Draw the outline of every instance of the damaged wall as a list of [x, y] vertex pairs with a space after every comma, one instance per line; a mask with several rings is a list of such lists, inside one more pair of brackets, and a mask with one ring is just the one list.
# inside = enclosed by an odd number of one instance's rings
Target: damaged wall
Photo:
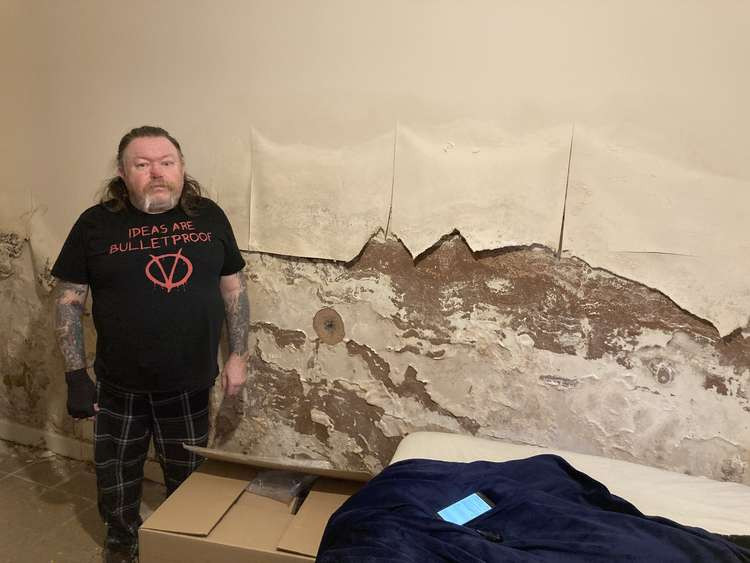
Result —
[[[327, 459], [354, 468], [377, 469], [388, 460], [401, 434], [418, 429], [439, 429], [600, 454], [750, 484], [749, 336], [742, 324], [743, 301], [724, 317], [728, 302], [690, 300], [707, 287], [742, 291], [742, 285], [703, 285], [676, 296], [681, 275], [671, 287], [647, 277], [669, 262], [657, 256], [626, 272], [609, 251], [644, 251], [639, 211], [663, 185], [681, 199], [686, 176], [705, 197], [719, 177], [736, 186], [749, 181], [745, 151], [750, 82], [744, 68], [749, 40], [742, 27], [750, 8], [738, 2], [715, 5], [677, 1], [471, 2], [227, 1], [213, 8], [201, 2], [131, 2], [128, 11], [113, 3], [85, 0], [62, 3], [5, 1], [1, 56], [10, 79], [0, 95], [0, 109], [17, 136], [1, 141], [0, 304], [4, 342], [0, 355], [0, 430], [9, 422], [52, 434], [90, 440], [90, 423], [73, 424], [65, 413], [62, 363], [52, 333], [49, 266], [76, 216], [93, 201], [102, 179], [113, 172], [114, 143], [128, 128], [145, 123], [162, 124], [184, 143], [188, 168], [228, 210], [239, 240], [246, 242], [254, 341], [251, 382], [236, 400], [215, 396], [213, 444], [236, 451]], [[573, 168], [563, 257], [554, 257], [564, 192], [567, 133], [572, 123], [606, 128], [613, 138], [636, 139], [631, 146], [605, 145], [595, 166]], [[591, 208], [590, 185], [640, 187], [654, 170], [636, 172], [656, 156], [681, 166], [625, 205], [635, 219], [616, 231], [639, 245], [613, 248], [599, 204], [619, 219], [620, 201], [605, 189]], [[692, 215], [692, 243], [711, 232], [704, 254], [745, 233], [714, 234], [729, 224], [720, 216], [732, 207], [733, 192], [708, 213]], [[526, 169], [540, 172], [533, 180], [494, 186], [494, 177], [518, 178]], [[565, 131], [532, 151], [538, 131]], [[729, 245], [718, 266], [734, 260], [742, 245]], [[88, 351], [93, 351], [93, 332], [87, 323]], [[606, 166], [613, 153], [623, 168]]]
[[[417, 263], [397, 240], [373, 239], [353, 264], [245, 253], [254, 321], [251, 378], [240, 396], [230, 399], [214, 394], [213, 445], [234, 451], [324, 459], [343, 466], [376, 470], [388, 461], [402, 434], [417, 430], [445, 430], [603, 455], [711, 477], [750, 484], [750, 400], [750, 339], [740, 331], [721, 339], [715, 328], [675, 306], [666, 296], [644, 286], [592, 268], [576, 258], [558, 258], [544, 246], [473, 254], [464, 240], [456, 235], [444, 238]], [[2, 251], [12, 272], [1, 280], [3, 331], [9, 336], [0, 358], [5, 389], [0, 404], [3, 418], [50, 432], [89, 439], [90, 423], [72, 423], [65, 413], [61, 359], [53, 343], [50, 299], [33, 276], [30, 260], [21, 240], [10, 236]], [[87, 333], [88, 350], [94, 350], [90, 322]]]
[[[714, 327], [679, 309], [663, 294], [589, 266], [575, 258], [559, 259], [542, 247], [474, 254], [459, 236], [446, 237], [415, 265], [406, 249], [396, 241], [373, 240], [351, 266], [259, 255], [249, 256], [257, 344], [253, 360], [253, 380], [242, 408], [225, 408], [218, 417], [216, 444], [241, 451], [287, 452], [375, 469], [388, 460], [400, 436], [412, 430], [433, 429], [467, 433], [597, 454], [749, 483], [750, 341], [739, 332], [720, 340]], [[341, 343], [323, 344], [313, 329], [313, 317], [324, 306], [339, 312], [346, 333]]]

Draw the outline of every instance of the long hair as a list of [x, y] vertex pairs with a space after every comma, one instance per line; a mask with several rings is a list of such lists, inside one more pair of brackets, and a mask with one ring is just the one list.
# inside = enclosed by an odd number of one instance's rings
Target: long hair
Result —
[[[183, 154], [179, 142], [163, 128], [152, 126], [143, 126], [133, 129], [123, 136], [118, 146], [117, 157], [117, 165], [120, 170], [124, 169], [123, 153], [129, 144], [136, 138], [149, 137], [163, 137], [170, 141], [177, 150], [180, 158], [184, 162]], [[127, 208], [128, 200], [127, 186], [121, 177], [117, 175], [106, 181], [100, 201], [104, 208], [112, 212], [119, 212]], [[185, 173], [183, 187], [179, 202], [180, 207], [189, 217], [198, 214], [203, 198], [203, 190], [199, 182]]]

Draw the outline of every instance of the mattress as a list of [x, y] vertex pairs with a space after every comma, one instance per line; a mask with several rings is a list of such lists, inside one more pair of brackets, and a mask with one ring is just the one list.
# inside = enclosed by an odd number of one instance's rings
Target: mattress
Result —
[[415, 432], [403, 438], [390, 463], [410, 459], [425, 459], [462, 462], [485, 460], [499, 462], [526, 458], [541, 454], [553, 454], [561, 456], [574, 467], [604, 484], [612, 493], [629, 501], [646, 515], [665, 517], [684, 525], [699, 527], [715, 533], [727, 535], [750, 535], [750, 487], [737, 483], [716, 481], [703, 477], [691, 476], [638, 464], [596, 456], [525, 445], [513, 444], [485, 438], [438, 432]]

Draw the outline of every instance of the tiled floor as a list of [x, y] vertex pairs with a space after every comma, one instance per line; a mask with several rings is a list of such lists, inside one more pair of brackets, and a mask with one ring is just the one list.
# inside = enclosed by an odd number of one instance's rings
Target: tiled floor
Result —
[[[100, 561], [104, 531], [96, 506], [95, 478], [92, 464], [61, 457], [45, 451], [0, 441], [0, 563], [91, 563]], [[144, 480], [142, 513], [144, 517], [158, 506], [164, 498], [164, 486]]]

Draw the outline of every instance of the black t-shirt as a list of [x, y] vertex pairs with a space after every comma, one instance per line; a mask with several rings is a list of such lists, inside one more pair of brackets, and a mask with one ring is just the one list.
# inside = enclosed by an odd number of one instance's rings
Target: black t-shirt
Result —
[[245, 265], [224, 212], [212, 201], [203, 198], [197, 215], [189, 216], [178, 207], [160, 214], [148, 214], [129, 206], [121, 212], [112, 212], [97, 204], [83, 213], [73, 227], [52, 270], [54, 276], [67, 282], [90, 285], [93, 301], [93, 318], [97, 333], [97, 345], [94, 369], [98, 380], [121, 389], [144, 392], [189, 390], [211, 386], [218, 372], [217, 354], [224, 313], [224, 305], [219, 286], [220, 277], [238, 272]]

